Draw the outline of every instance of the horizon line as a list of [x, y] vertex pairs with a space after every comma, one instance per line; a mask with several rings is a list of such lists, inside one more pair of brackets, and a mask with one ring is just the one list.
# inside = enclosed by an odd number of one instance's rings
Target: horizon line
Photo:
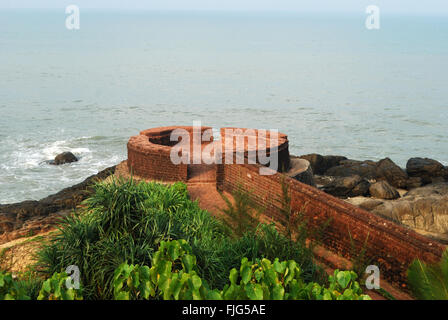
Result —
[[[110, 11], [139, 12], [177, 13], [267, 13], [314, 14], [366, 14], [363, 7], [361, 5], [360, 10], [320, 10], [306, 9], [302, 10], [298, 9], [241, 9], [199, 8], [188, 9], [184, 8], [170, 9], [172, 8], [134, 8], [112, 7], [86, 7], [80, 6], [80, 9], [87, 10]], [[448, 16], [448, 11], [426, 11], [420, 12], [400, 11], [394, 10], [390, 11], [382, 10], [381, 14], [384, 15], [420, 16]], [[59, 7], [0, 7], [0, 10], [39, 10], [52, 11], [65, 10], [65, 6]]]

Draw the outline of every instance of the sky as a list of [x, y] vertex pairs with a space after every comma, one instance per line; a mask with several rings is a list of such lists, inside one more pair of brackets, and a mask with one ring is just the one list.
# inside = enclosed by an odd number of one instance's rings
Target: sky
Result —
[[383, 13], [420, 14], [437, 14], [448, 15], [448, 0], [337, 0], [125, 0], [127, 1], [119, 0], [0, 0], [0, 8], [64, 8], [68, 5], [73, 4], [77, 5], [81, 8], [118, 9], [161, 10], [197, 10], [242, 11], [286, 11], [309, 12], [355, 12], [364, 11], [368, 5], [375, 5], [379, 6]]

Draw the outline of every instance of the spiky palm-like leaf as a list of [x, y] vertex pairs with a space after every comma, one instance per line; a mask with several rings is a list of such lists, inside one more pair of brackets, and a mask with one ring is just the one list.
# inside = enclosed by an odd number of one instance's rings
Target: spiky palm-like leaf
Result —
[[413, 293], [418, 299], [427, 300], [448, 300], [448, 250], [444, 252], [444, 253], [440, 262], [433, 264], [427, 264], [417, 259], [410, 266], [407, 273], [408, 278], [408, 282]]

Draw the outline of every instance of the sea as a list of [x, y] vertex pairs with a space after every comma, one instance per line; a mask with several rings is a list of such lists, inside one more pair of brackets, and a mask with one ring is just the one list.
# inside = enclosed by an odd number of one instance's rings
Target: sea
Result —
[[[430, 157], [448, 166], [448, 17], [442, 15], [426, 16], [381, 13], [380, 29], [366, 29], [366, 13], [315, 13], [291, 12], [131, 11], [80, 9], [80, 29], [67, 29], [65, 8], [58, 9], [0, 9], [0, 204], [30, 200], [37, 200], [79, 182], [105, 168], [127, 159], [126, 143], [130, 137], [147, 128], [171, 125], [193, 125], [193, 120], [217, 128], [228, 126], [252, 128], [276, 129], [288, 135], [291, 153], [297, 155], [312, 153], [343, 155], [353, 159], [378, 160], [387, 156], [404, 168], [410, 157]], [[58, 166], [48, 165], [46, 161], [65, 151], [70, 151], [80, 158], [79, 162]]]

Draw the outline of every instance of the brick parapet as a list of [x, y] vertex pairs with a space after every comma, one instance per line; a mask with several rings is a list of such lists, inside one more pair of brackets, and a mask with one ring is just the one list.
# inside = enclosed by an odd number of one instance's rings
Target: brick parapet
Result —
[[[327, 248], [336, 253], [347, 258], [353, 258], [353, 249], [359, 253], [366, 240], [366, 256], [373, 260], [372, 264], [377, 264], [385, 277], [389, 280], [401, 286], [406, 285], [406, 271], [410, 263], [417, 258], [430, 262], [438, 261], [444, 250], [444, 246], [411, 230], [333, 197], [317, 189], [277, 173], [269, 176], [260, 176], [257, 165], [224, 165], [224, 180], [220, 188], [225, 191], [231, 192], [240, 186], [249, 192], [257, 203], [265, 208], [265, 218], [275, 221], [284, 221], [284, 217], [280, 212], [281, 205], [280, 201], [282, 193], [282, 181], [288, 185], [291, 198], [291, 206], [294, 211], [303, 212], [308, 218], [311, 225], [320, 226], [329, 223], [320, 239]], [[356, 245], [354, 249], [352, 242]]]

